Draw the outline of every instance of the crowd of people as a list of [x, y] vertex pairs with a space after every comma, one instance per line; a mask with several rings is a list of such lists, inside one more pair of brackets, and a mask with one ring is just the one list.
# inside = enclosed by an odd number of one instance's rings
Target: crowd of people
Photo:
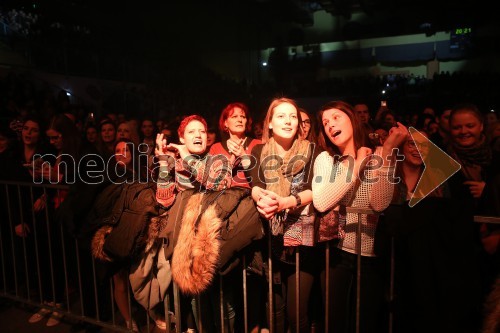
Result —
[[[306, 110], [293, 99], [282, 97], [272, 99], [263, 115], [262, 119], [252, 119], [252, 112], [244, 102], [229, 102], [221, 111], [216, 124], [197, 114], [164, 119], [130, 117], [109, 113], [99, 117], [76, 114], [62, 104], [48, 117], [41, 111], [13, 115], [0, 131], [0, 163], [2, 179], [25, 183], [69, 185], [61, 190], [36, 188], [19, 192], [24, 208], [13, 224], [12, 242], [33, 244], [26, 249], [38, 253], [27, 261], [32, 280], [41, 279], [41, 300], [55, 309], [64, 307], [66, 292], [63, 270], [72, 271], [71, 251], [78, 251], [79, 257], [97, 259], [97, 279], [105, 292], [105, 277], [113, 278], [114, 300], [128, 328], [140, 331], [127, 298], [129, 291], [139, 298], [133, 272], [150, 251], [163, 252], [160, 244], [171, 236], [171, 250], [163, 253], [172, 270], [159, 284], [174, 281], [182, 288], [182, 331], [196, 331], [200, 317], [205, 332], [244, 332], [241, 273], [234, 267], [247, 268], [248, 330], [256, 333], [273, 325], [274, 332], [324, 332], [326, 316], [329, 331], [354, 332], [358, 321], [362, 332], [386, 332], [390, 313], [395, 308], [394, 327], [399, 332], [445, 331], [464, 332], [493, 332], [499, 327], [485, 306], [498, 277], [500, 230], [496, 225], [474, 222], [474, 215], [500, 216], [500, 127], [495, 112], [482, 112], [475, 104], [460, 104], [438, 109], [427, 107], [413, 117], [383, 106], [371, 111], [365, 101], [331, 101], [316, 110]], [[459, 163], [462, 169], [413, 207], [408, 206], [425, 167], [416, 142], [408, 133], [411, 125]], [[254, 203], [245, 211], [254, 212], [260, 226], [255, 233], [238, 235], [238, 244], [231, 244], [231, 227], [224, 247], [217, 247], [219, 235], [210, 247], [183, 241], [192, 237], [198, 241], [205, 225], [218, 220], [219, 227], [211, 233], [220, 234], [220, 223], [229, 218], [237, 226], [254, 220], [230, 215], [246, 197]], [[223, 275], [224, 322], [221, 322], [217, 258], [227, 256], [227, 244], [246, 260], [227, 265]], [[47, 327], [59, 324], [63, 314], [43, 307], [28, 320], [33, 324], [49, 316]], [[395, 295], [389, 300], [389, 268], [391, 239], [395, 256]], [[94, 295], [81, 296], [88, 316], [104, 311], [105, 305], [96, 309]], [[208, 207], [229, 205], [228, 193], [239, 195], [230, 213], [212, 212]], [[159, 328], [166, 328], [164, 314], [144, 305]], [[357, 257], [361, 255], [360, 307], [357, 319]], [[53, 239], [80, 240], [76, 250]], [[200, 295], [201, 313], [191, 303], [195, 295]], [[88, 262], [79, 267], [83, 274], [93, 274]], [[84, 290], [92, 290], [92, 279], [83, 279]], [[210, 271], [198, 282], [197, 268]], [[8, 223], [2, 223], [3, 235], [10, 234]], [[47, 224], [46, 213], [59, 223]], [[358, 213], [349, 212], [350, 207], [366, 211]], [[158, 230], [151, 236], [152, 220]], [[145, 232], [151, 238], [139, 243]], [[70, 283], [79, 279], [69, 273]], [[266, 297], [270, 285], [272, 298]], [[197, 208], [194, 218], [188, 214]], [[198, 253], [189, 246], [199, 246]]]

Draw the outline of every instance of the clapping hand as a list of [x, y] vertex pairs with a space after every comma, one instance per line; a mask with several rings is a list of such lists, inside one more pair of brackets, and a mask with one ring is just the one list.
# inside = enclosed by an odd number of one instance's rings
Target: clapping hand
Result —
[[240, 157], [245, 154], [245, 150], [243, 146], [243, 139], [238, 142], [236, 142], [228, 138], [227, 143], [229, 153], [235, 156], [236, 157]]

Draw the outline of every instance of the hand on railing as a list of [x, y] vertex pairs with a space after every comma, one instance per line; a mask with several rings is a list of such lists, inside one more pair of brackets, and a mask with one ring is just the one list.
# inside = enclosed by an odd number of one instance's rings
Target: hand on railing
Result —
[[46, 206], [46, 195], [44, 194], [36, 200], [34, 204], [34, 211], [38, 213], [39, 212], [43, 210]]
[[30, 229], [28, 225], [24, 223], [23, 223], [16, 225], [15, 228], [16, 235], [20, 237], [27, 237], [30, 232]]

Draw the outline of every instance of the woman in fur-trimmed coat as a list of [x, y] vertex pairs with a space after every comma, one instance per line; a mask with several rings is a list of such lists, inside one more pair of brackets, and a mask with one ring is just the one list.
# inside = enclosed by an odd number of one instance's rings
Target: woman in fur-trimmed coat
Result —
[[[180, 144], [168, 143], [161, 133], [157, 137], [155, 154], [159, 162], [159, 172], [156, 196], [158, 202], [166, 208], [170, 207], [174, 203], [176, 196], [183, 198], [182, 192], [188, 189], [195, 189], [200, 191], [192, 196], [198, 199], [189, 200], [188, 206], [179, 214], [173, 211], [168, 212], [170, 216], [177, 215], [183, 216], [179, 236], [185, 239], [195, 240], [199, 243], [183, 242], [177, 244], [173, 253], [171, 262], [173, 279], [185, 294], [197, 294], [203, 291], [211, 282], [218, 263], [219, 251], [219, 242], [207, 241], [216, 238], [220, 228], [220, 221], [214, 208], [210, 207], [203, 212], [202, 217], [213, 222], [211, 223], [199, 223], [195, 229], [193, 225], [201, 214], [200, 210], [204, 191], [217, 191], [230, 187], [232, 177], [230, 165], [226, 160], [213, 157], [206, 153], [207, 143], [207, 124], [204, 118], [198, 115], [191, 115], [182, 120], [178, 129]], [[191, 314], [189, 301], [184, 304], [183, 312], [187, 311]], [[188, 328], [194, 328], [194, 323], [190, 323], [188, 318]], [[195, 244], [204, 244], [204, 248], [197, 248]], [[198, 252], [199, 256], [193, 255], [193, 252]], [[174, 223], [180, 222], [178, 218]], [[185, 236], [190, 234], [194, 237]]]

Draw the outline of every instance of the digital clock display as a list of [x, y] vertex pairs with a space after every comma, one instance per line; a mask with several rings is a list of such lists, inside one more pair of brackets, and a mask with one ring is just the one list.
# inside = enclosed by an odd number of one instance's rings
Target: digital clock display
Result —
[[454, 34], [457, 35], [464, 35], [472, 33], [472, 28], [468, 27], [464, 28], [458, 28], [454, 30]]
[[450, 50], [453, 51], [462, 50], [462, 51], [467, 49], [468, 48], [472, 45], [472, 28], [470, 27], [461, 27], [451, 30], [450, 37]]

